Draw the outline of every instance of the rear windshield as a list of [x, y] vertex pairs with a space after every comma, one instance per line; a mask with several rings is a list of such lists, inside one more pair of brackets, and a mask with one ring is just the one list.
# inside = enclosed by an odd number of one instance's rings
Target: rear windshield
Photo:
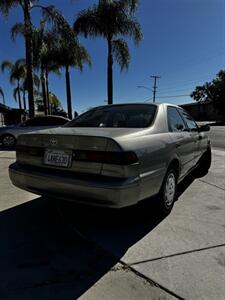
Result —
[[75, 119], [65, 125], [65, 127], [101, 127], [124, 128], [142, 128], [150, 126], [152, 124], [156, 111], [156, 106], [147, 104], [139, 105], [118, 105], [99, 107], [92, 109], [81, 115]]

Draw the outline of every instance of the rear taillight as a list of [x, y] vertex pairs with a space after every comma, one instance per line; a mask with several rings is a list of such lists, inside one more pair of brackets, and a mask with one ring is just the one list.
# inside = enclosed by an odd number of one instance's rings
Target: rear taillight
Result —
[[96, 151], [76, 150], [78, 151], [73, 151], [73, 160], [78, 161], [83, 161], [101, 163], [111, 164], [122, 165], [130, 165], [138, 162], [138, 159], [135, 153], [131, 151], [123, 152], [114, 152], [106, 151], [108, 152], [102, 151]]
[[16, 148], [16, 152], [19, 153], [27, 153], [28, 155], [37, 156], [43, 156], [45, 151], [45, 148], [43, 147], [34, 147], [21, 145], [17, 145]]

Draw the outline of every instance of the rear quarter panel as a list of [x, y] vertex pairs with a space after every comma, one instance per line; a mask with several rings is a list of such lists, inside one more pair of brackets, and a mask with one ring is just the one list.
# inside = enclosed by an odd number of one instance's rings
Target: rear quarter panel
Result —
[[119, 143], [125, 151], [133, 151], [137, 154], [139, 161], [139, 173], [141, 185], [141, 199], [143, 199], [158, 193], [162, 184], [165, 175], [169, 164], [175, 156], [174, 147], [171, 139], [168, 132], [162, 133], [152, 133], [150, 132], [143, 135], [134, 136], [131, 138], [127, 137], [123, 139], [118, 140]]

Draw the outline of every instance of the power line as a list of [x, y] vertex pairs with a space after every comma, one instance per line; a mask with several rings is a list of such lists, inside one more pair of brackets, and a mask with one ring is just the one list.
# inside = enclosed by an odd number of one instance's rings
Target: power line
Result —
[[164, 98], [172, 98], [181, 97], [185, 97], [190, 96], [190, 94], [188, 95], [177, 95], [167, 96], [159, 97], [159, 99]]

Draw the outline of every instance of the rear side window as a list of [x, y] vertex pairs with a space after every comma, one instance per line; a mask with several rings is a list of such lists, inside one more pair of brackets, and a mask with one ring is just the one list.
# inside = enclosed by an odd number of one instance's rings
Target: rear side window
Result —
[[63, 125], [68, 122], [66, 119], [54, 117], [35, 117], [37, 118], [30, 119], [25, 122], [25, 126], [58, 126]]
[[196, 123], [192, 117], [185, 111], [183, 109], [179, 109], [179, 111], [184, 119], [187, 125], [191, 132], [192, 131], [197, 131], [198, 129], [198, 127]]
[[169, 131], [174, 132], [181, 132], [186, 130], [186, 127], [184, 122], [182, 118], [179, 113], [175, 107], [168, 107], [167, 109], [167, 113], [168, 125]]
[[147, 127], [151, 125], [155, 116], [157, 106], [153, 105], [145, 104], [141, 104], [139, 105], [135, 104], [133, 105], [118, 105], [98, 107], [87, 112], [78, 117], [67, 124], [66, 123], [66, 127], [101, 127], [124, 128], [142, 128]]

